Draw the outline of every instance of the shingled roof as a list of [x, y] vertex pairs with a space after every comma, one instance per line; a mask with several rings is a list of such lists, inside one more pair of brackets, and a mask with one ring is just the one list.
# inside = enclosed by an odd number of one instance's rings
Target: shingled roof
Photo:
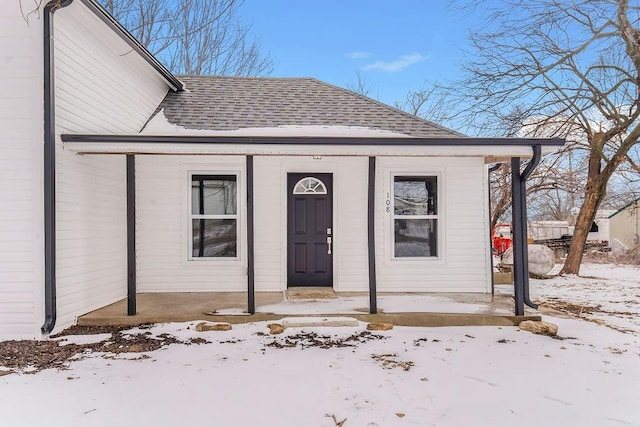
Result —
[[189, 129], [216, 130], [228, 130], [285, 126], [355, 126], [406, 134], [414, 137], [433, 138], [444, 138], [459, 137], [463, 135], [428, 121], [416, 117], [382, 103], [312, 78], [267, 78], [200, 76], [178, 76], [187, 90], [179, 92], [169, 92], [158, 108], [156, 113], [162, 110], [170, 123]]

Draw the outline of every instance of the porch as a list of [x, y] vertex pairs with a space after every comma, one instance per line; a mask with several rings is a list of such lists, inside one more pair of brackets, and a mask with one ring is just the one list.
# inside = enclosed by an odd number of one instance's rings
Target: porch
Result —
[[243, 292], [208, 293], [200, 292], [178, 293], [138, 293], [137, 298], [137, 314], [127, 315], [127, 298], [118, 302], [78, 317], [78, 325], [136, 325], [148, 323], [180, 322], [202, 320], [235, 323], [244, 323], [273, 320], [296, 316], [350, 316], [366, 322], [386, 322], [401, 326], [514, 326], [525, 320], [539, 320], [540, 316], [536, 312], [528, 310], [523, 316], [513, 316], [513, 299], [512, 295], [469, 293], [378, 293], [378, 314], [369, 314], [369, 294], [365, 292], [319, 292], [314, 289], [312, 293], [255, 292], [255, 314], [247, 314], [247, 295]]
[[[221, 319], [221, 310], [244, 308], [248, 314], [264, 317], [297, 314], [263, 308], [257, 298], [275, 298], [259, 291], [278, 289], [290, 279], [290, 218], [294, 217], [287, 209], [291, 189], [280, 191], [284, 178], [300, 168], [330, 175], [360, 197], [341, 203], [345, 211], [327, 209], [336, 221], [319, 228], [327, 231], [327, 257], [323, 265], [332, 266], [333, 259], [342, 259], [340, 288], [361, 291], [364, 300], [355, 309], [321, 312], [320, 315], [379, 313], [377, 302], [383, 291], [458, 292], [450, 298], [464, 298], [468, 292], [489, 292], [491, 285], [487, 274], [490, 251], [484, 238], [468, 239], [469, 232], [478, 237], [485, 227], [486, 211], [481, 215], [459, 215], [429, 223], [438, 225], [440, 232], [433, 232], [432, 262], [395, 260], [389, 242], [394, 241], [393, 221], [389, 221], [392, 187], [395, 178], [389, 170], [434, 173], [433, 184], [447, 180], [461, 182], [454, 172], [464, 170], [467, 185], [456, 185], [456, 189], [465, 188], [465, 192], [448, 191], [452, 212], [472, 211], [460, 200], [475, 200], [474, 206], [482, 206], [486, 197], [482, 184], [486, 178], [486, 158], [417, 156], [403, 157], [393, 151], [379, 158], [353, 151], [327, 154], [314, 144], [315, 155], [310, 159], [295, 151], [287, 151], [283, 156], [246, 154], [238, 155], [185, 152], [183, 156], [174, 156], [159, 147], [145, 153], [126, 153], [126, 188], [127, 298], [101, 310], [79, 317], [79, 322], [111, 322], [111, 318], [130, 315], [131, 320], [119, 319], [122, 324], [192, 320], [210, 316]], [[197, 240], [190, 234], [192, 222], [183, 212], [191, 212], [193, 202], [185, 190], [197, 175], [187, 174], [191, 170], [226, 173], [237, 186], [235, 206], [240, 208], [232, 219], [236, 227], [234, 237], [239, 251], [226, 262], [191, 260], [190, 242]], [[443, 324], [475, 324], [477, 316], [496, 316], [525, 315], [524, 306], [528, 299], [526, 263], [517, 256], [516, 262], [525, 270], [516, 276], [515, 297], [501, 304], [509, 307], [501, 313], [491, 309], [492, 300], [483, 308], [470, 312], [454, 310], [433, 310], [429, 304], [410, 311], [381, 308], [384, 316], [397, 316], [401, 313], [433, 313], [438, 319], [447, 314], [463, 315], [465, 321], [457, 320]], [[514, 191], [515, 219], [521, 218], [525, 201], [522, 192]], [[522, 184], [527, 177], [520, 174], [520, 157], [513, 157], [513, 183]], [[529, 164], [526, 173], [539, 161], [540, 145], [525, 146], [523, 154], [532, 149], [534, 158]], [[157, 170], [167, 171], [161, 175], [171, 184], [169, 191], [155, 184]], [[103, 154], [72, 145], [70, 149], [81, 154]], [[211, 276], [226, 288], [205, 288]], [[382, 203], [376, 203], [376, 193], [386, 195], [387, 211]], [[249, 321], [249, 317], [233, 314], [234, 322]], [[201, 154], [215, 155], [218, 164], [209, 166], [210, 158]], [[287, 147], [297, 144], [297, 140], [281, 141]], [[516, 231], [514, 243], [525, 242]], [[448, 244], [444, 244], [436, 235], [447, 236]], [[322, 280], [322, 284], [333, 282], [333, 276]], [[469, 141], [458, 141], [466, 149]], [[183, 289], [194, 293], [173, 293]], [[263, 186], [256, 192], [255, 183]], [[204, 308], [199, 305], [213, 300]], [[259, 276], [256, 284], [256, 264]], [[74, 144], [73, 139], [64, 144]]]

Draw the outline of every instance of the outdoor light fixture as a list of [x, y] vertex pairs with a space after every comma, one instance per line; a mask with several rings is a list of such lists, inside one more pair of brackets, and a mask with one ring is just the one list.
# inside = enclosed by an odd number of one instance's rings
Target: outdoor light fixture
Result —
[[313, 158], [315, 160], [321, 160], [322, 158], [322, 156], [320, 155], [314, 155]]

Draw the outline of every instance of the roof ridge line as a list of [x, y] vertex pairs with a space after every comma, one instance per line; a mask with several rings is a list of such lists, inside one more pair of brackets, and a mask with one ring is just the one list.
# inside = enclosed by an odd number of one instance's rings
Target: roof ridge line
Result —
[[180, 74], [176, 77], [185, 78], [210, 78], [223, 79], [252, 80], [318, 80], [311, 77], [282, 77], [260, 76], [239, 76], [217, 75], [186, 75]]
[[460, 137], [468, 137], [468, 136], [431, 121], [409, 113], [400, 109], [366, 96], [357, 93], [348, 89], [311, 77], [310, 79], [318, 83], [337, 89], [350, 95], [354, 95], [366, 101], [372, 102], [394, 112], [399, 113], [410, 119], [417, 120], [435, 127], [444, 131], [450, 132]]

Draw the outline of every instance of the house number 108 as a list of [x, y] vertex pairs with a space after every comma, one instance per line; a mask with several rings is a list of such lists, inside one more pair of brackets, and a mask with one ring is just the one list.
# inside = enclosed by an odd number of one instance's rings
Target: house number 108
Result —
[[385, 211], [388, 213], [390, 213], [390, 206], [391, 202], [390, 199], [390, 195], [388, 191], [386, 194], [385, 207]]

